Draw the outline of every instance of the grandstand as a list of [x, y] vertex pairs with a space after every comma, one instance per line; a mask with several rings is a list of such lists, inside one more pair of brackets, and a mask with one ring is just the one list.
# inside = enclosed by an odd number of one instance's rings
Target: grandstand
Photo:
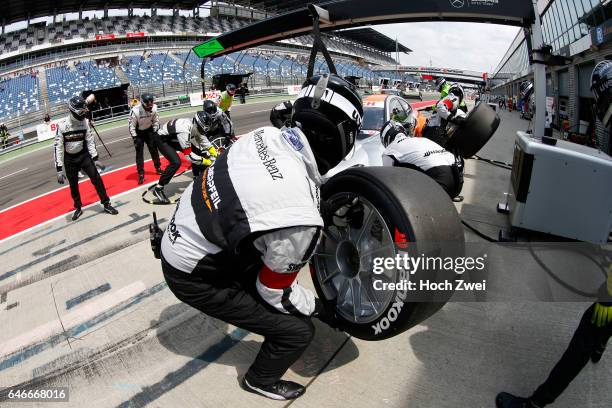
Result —
[[[185, 92], [199, 87], [201, 60], [189, 51], [193, 46], [220, 34], [243, 26], [270, 15], [301, 6], [301, 1], [265, 1], [258, 4], [259, 9], [253, 9], [249, 2], [235, 2], [231, 5], [191, 0], [155, 2], [155, 9], [146, 1], [114, 2], [113, 7], [126, 6], [112, 16], [104, 1], [59, 1], [51, 10], [47, 2], [11, 3], [6, 9], [4, 24], [22, 21], [22, 28], [8, 30], [3, 24], [0, 39], [0, 120], [4, 121], [38, 111], [56, 112], [69, 97], [85, 90], [102, 90], [128, 84], [131, 95], [136, 95], [144, 89], [152, 89], [159, 93]], [[254, 90], [300, 83], [306, 75], [308, 57], [313, 41], [312, 35], [304, 35], [207, 61], [205, 71], [207, 78], [220, 73], [252, 73], [249, 85]], [[391, 57], [396, 48], [395, 42], [370, 27], [324, 34], [323, 41], [334, 56], [340, 76], [353, 75], [362, 77], [363, 85], [377, 84], [380, 74], [372, 70], [373, 66], [396, 63]], [[321, 57], [315, 64], [315, 72], [328, 70]], [[54, 12], [67, 12], [80, 9], [78, 15], [53, 15]], [[52, 16], [45, 20], [29, 24], [29, 18]], [[85, 10], [99, 10], [91, 16], [81, 16]], [[131, 7], [147, 7], [137, 15]], [[400, 52], [410, 52], [408, 48], [400, 44]], [[163, 9], [169, 10], [171, 15], [162, 15]]]

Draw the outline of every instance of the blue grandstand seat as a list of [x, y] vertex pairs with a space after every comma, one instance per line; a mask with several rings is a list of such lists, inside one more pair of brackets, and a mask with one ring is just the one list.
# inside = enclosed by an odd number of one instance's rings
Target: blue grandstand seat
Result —
[[50, 68], [46, 70], [48, 95], [50, 103], [59, 103], [67, 100], [72, 96], [86, 90], [103, 89], [121, 85], [121, 82], [113, 68], [99, 66], [92, 61], [78, 62], [73, 68], [61, 67]]
[[28, 74], [5, 80], [0, 83], [0, 119], [36, 111], [40, 108], [39, 100], [39, 85], [38, 78]]

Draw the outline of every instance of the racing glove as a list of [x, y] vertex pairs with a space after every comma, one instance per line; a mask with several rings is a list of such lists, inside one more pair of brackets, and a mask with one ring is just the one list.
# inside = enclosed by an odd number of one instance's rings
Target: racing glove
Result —
[[612, 324], [612, 305], [606, 306], [600, 303], [595, 303], [595, 308], [594, 306], [593, 314], [590, 322], [600, 328], [602, 328]]
[[62, 170], [58, 170], [57, 173], [57, 180], [59, 184], [64, 184], [65, 182], [65, 176]]
[[466, 117], [464, 116], [455, 116], [449, 120], [451, 122], [457, 125], [464, 125], [466, 122]]
[[340, 320], [335, 312], [328, 312], [325, 308], [322, 301], [318, 298], [315, 298], [315, 309], [312, 316], [318, 319], [332, 328], [336, 329], [340, 329], [341, 324]]
[[215, 158], [218, 157], [218, 153], [215, 147], [213, 146], [211, 146], [208, 150], [209, 155]]
[[364, 213], [363, 205], [355, 195], [347, 194], [331, 201], [327, 200], [321, 203], [321, 213], [325, 226], [334, 225], [341, 228], [345, 228], [348, 226], [355, 228], [362, 228]]
[[600, 288], [598, 296], [599, 301], [595, 304], [591, 321], [595, 325], [600, 328], [602, 328], [612, 323], [612, 263], [608, 270], [606, 282]]
[[137, 136], [135, 137], [133, 136], [132, 138], [133, 144], [136, 149], [137, 146]]

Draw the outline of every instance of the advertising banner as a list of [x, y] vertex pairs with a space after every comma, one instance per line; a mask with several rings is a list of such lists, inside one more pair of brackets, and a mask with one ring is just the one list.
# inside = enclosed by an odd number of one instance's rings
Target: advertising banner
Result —
[[288, 95], [298, 95], [301, 89], [301, 85], [291, 85], [287, 86]]
[[115, 34], [96, 34], [95, 39], [98, 40], [104, 40], [113, 39], [115, 38]]
[[216, 90], [212, 90], [214, 91], [207, 91], [205, 96], [204, 97], [202, 93], [192, 93], [189, 95], [190, 101], [191, 106], [193, 107], [202, 106], [205, 99], [211, 99], [215, 100], [220, 94], [220, 92]]
[[39, 142], [41, 141], [48, 140], [54, 138], [55, 134], [57, 130], [57, 123], [55, 122], [50, 122], [49, 124], [43, 123], [37, 126], [36, 130], [37, 132], [37, 138]]

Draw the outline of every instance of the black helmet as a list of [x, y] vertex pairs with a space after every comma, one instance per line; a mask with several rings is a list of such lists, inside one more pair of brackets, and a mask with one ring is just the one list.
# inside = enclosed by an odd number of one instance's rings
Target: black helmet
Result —
[[350, 152], [354, 145], [355, 137], [360, 127], [363, 116], [363, 108], [361, 98], [353, 85], [335, 74], [324, 74], [311, 77], [305, 81], [299, 94], [293, 105], [293, 113], [291, 119], [291, 124], [300, 128], [304, 133], [314, 154], [320, 174], [324, 174], [339, 163]]
[[438, 77], [436, 80], [435, 85], [436, 83], [436, 88], [440, 93], [442, 90], [442, 89], [446, 83], [446, 79], [443, 77]]
[[520, 94], [523, 99], [527, 100], [533, 91], [533, 84], [529, 81], [523, 81], [519, 86], [519, 90]]
[[595, 97], [595, 105], [598, 118], [602, 121], [605, 126], [609, 126], [612, 113], [612, 61], [605, 60], [598, 63], [593, 70], [591, 77], [591, 90]]
[[464, 96], [464, 92], [462, 87], [457, 83], [453, 83], [450, 87], [448, 93], [457, 96], [459, 99], [459, 103], [463, 102]]
[[236, 91], [236, 86], [234, 84], [230, 83], [226, 85], [226, 90], [230, 95], [234, 95]]
[[86, 103], [84, 99], [80, 96], [74, 96], [69, 99], [68, 103], [68, 107], [73, 117], [77, 120], [82, 120], [86, 118], [89, 111]]
[[284, 126], [290, 125], [291, 118], [293, 106], [290, 101], [284, 101], [274, 107], [271, 111], [270, 116], [270, 120], [272, 125], [280, 129]]
[[203, 111], [209, 114], [212, 115], [216, 114], [218, 109], [217, 104], [212, 100], [209, 99], [205, 100], [203, 104]]
[[201, 135], [206, 135], [217, 130], [221, 122], [221, 115], [222, 113], [217, 110], [213, 102], [215, 109], [212, 114], [211, 112], [205, 110], [196, 112], [193, 121], [194, 124]]
[[396, 139], [397, 135], [401, 134], [408, 135], [406, 129], [398, 122], [391, 120], [386, 123], [382, 128], [380, 132], [380, 135], [383, 146], [386, 147], [390, 144]]
[[142, 94], [141, 95], [140, 100], [142, 105], [145, 110], [150, 111], [153, 109], [154, 102], [155, 98], [153, 94], [147, 92]]

